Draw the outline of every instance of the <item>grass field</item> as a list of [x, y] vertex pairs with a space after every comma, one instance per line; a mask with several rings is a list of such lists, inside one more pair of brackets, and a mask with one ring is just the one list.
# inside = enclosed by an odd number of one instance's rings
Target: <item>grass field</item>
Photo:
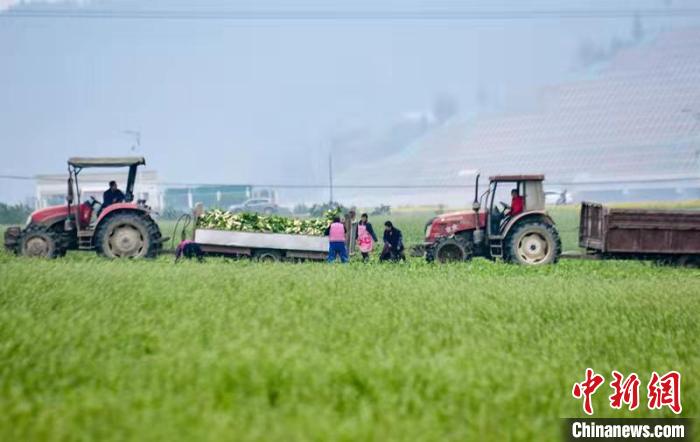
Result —
[[[415, 259], [396, 265], [266, 264], [218, 259], [174, 265], [167, 255], [151, 262], [107, 261], [86, 253], [70, 253], [67, 258], [50, 262], [16, 258], [0, 253], [0, 440], [537, 440], [560, 440], [560, 417], [582, 416], [581, 403], [570, 396], [573, 383], [582, 380], [585, 368], [590, 366], [610, 380], [610, 370], [640, 374], [642, 406], [634, 412], [613, 411], [607, 405], [608, 387], [594, 395], [595, 416], [671, 416], [668, 410], [649, 412], [644, 405], [646, 383], [651, 372], [681, 371], [683, 416], [697, 418], [700, 404], [700, 271], [631, 261], [565, 261], [545, 268], [525, 268], [477, 259], [470, 263], [438, 266]], [[564, 208], [555, 214], [567, 249], [576, 248], [576, 211]], [[426, 217], [417, 214], [394, 218], [410, 242], [419, 241]]]

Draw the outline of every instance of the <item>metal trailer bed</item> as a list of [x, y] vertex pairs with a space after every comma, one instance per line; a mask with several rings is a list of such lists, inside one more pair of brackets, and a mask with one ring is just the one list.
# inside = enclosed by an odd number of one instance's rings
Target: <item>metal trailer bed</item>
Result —
[[262, 260], [277, 261], [290, 259], [323, 260], [327, 258], [329, 243], [327, 237], [306, 235], [232, 231], [209, 229], [195, 229], [194, 240], [205, 253], [212, 254], [247, 256]]
[[655, 258], [679, 260], [700, 260], [700, 211], [686, 210], [667, 210], [624, 208], [610, 208], [598, 203], [583, 202], [581, 207], [579, 233], [579, 245], [590, 253], [612, 256], [638, 258]]

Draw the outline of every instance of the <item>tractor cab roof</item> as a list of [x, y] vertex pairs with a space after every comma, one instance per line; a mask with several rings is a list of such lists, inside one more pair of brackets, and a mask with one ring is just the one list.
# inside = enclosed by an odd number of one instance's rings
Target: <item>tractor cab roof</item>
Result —
[[124, 167], [145, 165], [145, 157], [73, 157], [68, 160], [68, 164], [71, 166], [80, 168], [99, 167]]
[[545, 177], [543, 174], [534, 174], [530, 175], [496, 175], [490, 177], [490, 181], [495, 182], [504, 182], [527, 181], [543, 181]]

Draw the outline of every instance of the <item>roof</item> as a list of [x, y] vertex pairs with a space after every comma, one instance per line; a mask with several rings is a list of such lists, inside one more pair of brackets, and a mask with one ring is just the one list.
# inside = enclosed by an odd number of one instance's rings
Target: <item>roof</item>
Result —
[[653, 39], [620, 49], [605, 68], [586, 78], [577, 78], [541, 89], [541, 102], [532, 108], [494, 113], [480, 113], [473, 117], [457, 117], [434, 129], [398, 155], [349, 168], [348, 172], [337, 174], [339, 183], [368, 182], [375, 184], [430, 185], [456, 186], [468, 184], [463, 171], [478, 170], [485, 176], [499, 174], [546, 174], [549, 184], [584, 189], [589, 186], [617, 191], [626, 188], [687, 188], [700, 180], [700, 125], [694, 115], [700, 107], [700, 26], [684, 30], [663, 32]]
[[73, 157], [68, 160], [68, 164], [75, 167], [85, 168], [92, 167], [125, 167], [135, 165], [145, 165], [145, 157]]
[[526, 175], [520, 174], [522, 175], [499, 175], [491, 176], [490, 179], [492, 181], [544, 181], [544, 175], [540, 174]]

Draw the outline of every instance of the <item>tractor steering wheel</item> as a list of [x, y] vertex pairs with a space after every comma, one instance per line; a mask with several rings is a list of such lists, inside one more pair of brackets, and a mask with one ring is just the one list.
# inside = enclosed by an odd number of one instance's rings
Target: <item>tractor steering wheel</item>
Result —
[[90, 196], [90, 198], [88, 202], [89, 205], [94, 208], [97, 205], [101, 207], [102, 205], [102, 203], [97, 200], [92, 196]]
[[503, 202], [499, 202], [499, 203], [502, 207], [502, 209], [499, 209], [498, 206], [494, 207], [495, 211], [499, 214], [504, 216], [506, 212], [510, 207], [510, 206]]

